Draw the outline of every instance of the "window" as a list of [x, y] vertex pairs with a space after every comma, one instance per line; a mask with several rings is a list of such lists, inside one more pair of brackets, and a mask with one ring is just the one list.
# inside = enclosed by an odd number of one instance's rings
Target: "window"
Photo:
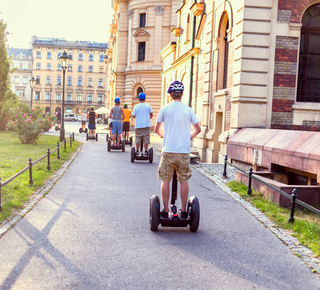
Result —
[[141, 13], [140, 16], [140, 23], [139, 27], [145, 27], [146, 25], [146, 13]]
[[80, 76], [78, 79], [78, 86], [82, 86], [82, 78]]
[[46, 79], [46, 84], [51, 84], [51, 76], [47, 76]]
[[217, 66], [218, 64], [217, 83], [217, 90], [223, 89], [227, 88], [228, 66], [229, 50], [228, 33], [229, 23], [228, 14], [224, 13], [221, 18], [220, 22], [219, 33], [219, 48], [218, 61]]
[[81, 53], [79, 53], [78, 58], [78, 60], [83, 60], [83, 54]]
[[87, 102], [92, 102], [92, 94], [88, 94], [87, 97]]
[[23, 65], [23, 70], [27, 70], [28, 68], [28, 63], [24, 62]]
[[46, 93], [46, 98], [45, 96], [46, 100], [50, 100], [51, 98], [51, 92], [49, 91], [47, 92]]
[[104, 61], [104, 55], [100, 55], [99, 57], [99, 61], [102, 62]]
[[320, 13], [320, 8], [318, 3], [309, 7], [304, 14], [302, 18], [302, 24], [300, 42], [299, 68], [298, 75], [297, 102], [313, 102], [320, 103], [320, 33], [320, 25], [319, 21]]
[[36, 63], [36, 68], [37, 70], [41, 70], [41, 63]]
[[60, 71], [61, 71], [61, 64], [59, 64], [61, 63], [57, 64], [57, 70]]
[[89, 72], [93, 72], [93, 66], [91, 65], [89, 65]]
[[144, 61], [145, 59], [145, 42], [139, 42], [138, 45], [138, 61]]
[[77, 93], [77, 101], [82, 101], [82, 96], [84, 95], [81, 93]]
[[67, 93], [67, 101], [71, 101], [72, 99], [72, 94], [71, 93]]
[[88, 78], [88, 86], [91, 87], [92, 87], [93, 83], [92, 82], [92, 78]]
[[137, 90], [137, 98], [138, 98], [140, 93], [143, 93], [143, 90], [140, 86]]
[[14, 83], [18, 84], [19, 82], [19, 76], [15, 76], [14, 79]]
[[60, 52], [58, 52], [57, 55], [57, 59], [59, 60], [61, 55], [63, 54]]
[[17, 69], [19, 69], [19, 63], [17, 62], [14, 63], [14, 68]]
[[102, 102], [103, 98], [103, 95], [102, 94], [98, 94], [98, 102]]
[[228, 70], [229, 49], [228, 34], [227, 32], [229, 27], [229, 21], [227, 24], [224, 40], [225, 41], [224, 50], [224, 62], [223, 79], [223, 88], [227, 88], [227, 84]]
[[72, 77], [69, 76], [67, 82], [67, 84], [68, 86], [72, 86]]
[[47, 59], [52, 59], [52, 53], [51, 52], [47, 52]]
[[61, 100], [61, 92], [57, 92], [56, 95], [56, 100]]
[[40, 76], [36, 76], [36, 84], [40, 84]]
[[82, 65], [78, 65], [78, 72], [82, 72], [83, 70], [83, 69]]
[[98, 85], [99, 87], [103, 87], [103, 79], [100, 78], [99, 81]]
[[68, 53], [69, 59], [70, 60], [74, 59], [73, 58], [73, 54], [72, 53]]
[[69, 64], [68, 67], [68, 71], [72, 71], [72, 65]]
[[23, 78], [23, 84], [27, 84], [28, 82], [28, 78], [29, 77], [25, 76]]
[[40, 100], [40, 91], [36, 91], [35, 94], [35, 98], [36, 100]]
[[41, 53], [42, 52], [38, 51], [36, 53], [36, 58], [41, 58]]
[[61, 76], [57, 76], [57, 85], [61, 85]]
[[89, 61], [93, 61], [93, 54], [89, 54]]
[[99, 66], [99, 72], [102, 73], [103, 73], [103, 66]]
[[51, 64], [47, 64], [47, 70], [51, 70]]

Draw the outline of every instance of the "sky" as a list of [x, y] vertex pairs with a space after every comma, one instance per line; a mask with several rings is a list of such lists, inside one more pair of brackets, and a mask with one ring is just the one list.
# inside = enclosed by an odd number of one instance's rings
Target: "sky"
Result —
[[92, 0], [88, 1], [74, 0], [0, 0], [0, 19], [7, 23], [7, 31], [8, 33], [6, 45], [15, 48], [30, 48], [31, 37], [35, 35], [36, 37], [64, 38], [70, 41], [90, 41], [106, 43], [109, 39], [109, 34], [110, 24], [112, 20], [113, 10], [111, 6], [111, 0]]

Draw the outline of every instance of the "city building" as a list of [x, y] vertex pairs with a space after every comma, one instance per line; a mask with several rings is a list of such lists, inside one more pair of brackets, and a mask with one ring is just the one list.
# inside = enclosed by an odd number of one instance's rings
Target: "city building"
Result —
[[[109, 89], [107, 93], [107, 103], [109, 108], [113, 106], [115, 97], [119, 97], [122, 103], [127, 103], [130, 110], [139, 102], [138, 96], [142, 91], [147, 95], [146, 102], [151, 106], [156, 117], [161, 105], [161, 78], [160, 74], [163, 69], [163, 62], [160, 55], [160, 50], [175, 37], [169, 33], [175, 23], [175, 11], [179, 8], [180, 2], [176, 0], [156, 1], [151, 3], [146, 0], [127, 0], [125, 1], [112, 1], [114, 16], [112, 24], [110, 26], [110, 45], [107, 51], [108, 75]], [[151, 121], [153, 127], [155, 123], [155, 117]]]
[[218, 0], [194, 2], [183, 1], [176, 13], [176, 23], [171, 32], [175, 37], [174, 41], [167, 42], [161, 52], [164, 64], [162, 74], [162, 105], [168, 102], [166, 88], [172, 79], [182, 80], [186, 87], [184, 101], [190, 105], [201, 119], [202, 131], [193, 142], [198, 151], [202, 161], [211, 162], [222, 162], [227, 149], [227, 142], [239, 129], [249, 127], [253, 128], [299, 130], [320, 130], [320, 78], [318, 77], [320, 48], [318, 39], [320, 34], [320, 0], [266, 0], [262, 1], [250, 0]]
[[65, 72], [65, 113], [74, 113], [78, 115], [82, 113], [84, 109], [88, 110], [93, 105], [96, 109], [105, 106], [105, 98], [107, 83], [106, 79], [107, 75], [106, 72], [107, 66], [105, 63], [105, 56], [108, 43], [101, 43], [82, 41], [68, 41], [64, 39], [54, 38], [47, 38], [32, 36], [32, 42], [33, 64], [32, 74], [36, 81], [33, 94], [33, 104], [38, 104], [45, 109], [46, 113], [50, 111], [54, 113], [58, 108], [61, 109], [63, 96], [63, 70], [62, 70], [59, 58], [65, 50], [70, 59], [67, 70]]
[[11, 60], [10, 69], [13, 72], [9, 74], [10, 78], [11, 90], [18, 96], [20, 101], [26, 102], [30, 105], [31, 97], [31, 93], [30, 80], [32, 77], [32, 49], [27, 49], [9, 48], [8, 46], [7, 51], [8, 56]]

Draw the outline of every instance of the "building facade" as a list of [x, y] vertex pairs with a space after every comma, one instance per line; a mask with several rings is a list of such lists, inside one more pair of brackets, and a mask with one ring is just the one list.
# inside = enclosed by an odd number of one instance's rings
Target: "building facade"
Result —
[[[139, 93], [144, 92], [147, 97], [146, 102], [150, 104], [156, 117], [160, 108], [161, 102], [161, 78], [160, 74], [163, 70], [162, 61], [160, 54], [161, 49], [174, 38], [170, 31], [175, 23], [175, 12], [180, 5], [179, 1], [173, 0], [159, 1], [149, 2], [145, 0], [131, 0], [121, 1], [117, 0], [113, 2], [114, 17], [110, 29], [110, 45], [107, 52], [108, 74], [109, 90], [107, 93], [107, 101], [109, 108], [113, 106], [115, 97], [120, 97], [121, 103], [127, 103], [130, 110], [138, 103], [138, 97]], [[155, 118], [151, 121], [153, 127], [155, 123]]]
[[191, 106], [200, 118], [203, 132], [193, 141], [203, 162], [222, 162], [228, 139], [239, 129], [244, 127], [301, 130], [319, 130], [320, 114], [320, 99], [319, 95], [320, 81], [318, 77], [320, 48], [319, 44], [320, 28], [320, 0], [265, 0], [261, 1], [251, 0], [216, 0], [195, 2], [183, 1], [176, 14], [176, 24], [172, 32], [177, 38], [173, 41], [168, 43], [161, 52], [164, 63], [162, 75], [162, 105], [168, 102], [165, 89], [172, 79], [182, 80], [187, 88], [183, 100]]
[[13, 73], [10, 73], [10, 78], [11, 90], [18, 96], [20, 101], [27, 102], [29, 105], [31, 101], [31, 93], [30, 80], [32, 77], [32, 49], [27, 49], [7, 48], [7, 53], [11, 60], [10, 69]]
[[63, 91], [63, 73], [59, 58], [65, 50], [70, 59], [67, 70], [65, 72], [65, 112], [80, 115], [84, 110], [88, 110], [93, 105], [96, 109], [105, 105], [105, 99], [107, 83], [106, 74], [107, 65], [105, 63], [105, 56], [108, 43], [101, 43], [78, 41], [67, 41], [63, 39], [34, 37], [32, 39], [33, 66], [32, 71], [33, 77], [37, 80], [33, 92], [33, 103], [45, 108], [46, 112], [52, 111], [53, 115], [57, 109], [62, 107]]

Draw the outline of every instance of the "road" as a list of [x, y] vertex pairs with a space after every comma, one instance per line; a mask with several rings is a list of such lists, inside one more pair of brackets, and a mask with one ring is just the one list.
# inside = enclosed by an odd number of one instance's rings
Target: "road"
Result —
[[[192, 233], [186, 228], [165, 228], [160, 226], [158, 232], [150, 232], [148, 221], [150, 195], [159, 194], [160, 182], [157, 177], [157, 167], [160, 159], [155, 155], [152, 165], [145, 161], [131, 163], [129, 146], [126, 147], [126, 152], [116, 151], [107, 152], [107, 146], [104, 138], [94, 141], [85, 141], [85, 134], [76, 133], [76, 138], [83, 142], [82, 149], [63, 176], [52, 189], [34, 208], [9, 231], [0, 238], [0, 289], [185, 289], [320, 289], [320, 281], [298, 257], [294, 256], [286, 246], [252, 216], [238, 203], [208, 179], [195, 170], [190, 181], [190, 195], [195, 195], [200, 199], [201, 217], [199, 231]], [[67, 133], [74, 128], [78, 128], [80, 123], [68, 124], [66, 126]], [[51, 129], [49, 134], [58, 134]]]

